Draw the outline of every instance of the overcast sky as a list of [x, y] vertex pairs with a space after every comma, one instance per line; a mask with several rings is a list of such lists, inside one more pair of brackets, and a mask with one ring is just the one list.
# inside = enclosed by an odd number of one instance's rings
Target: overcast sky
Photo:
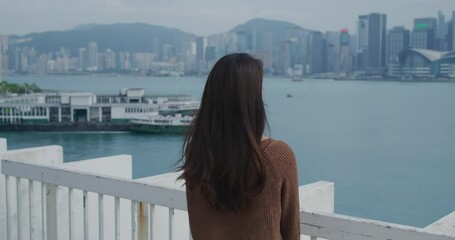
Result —
[[22, 34], [52, 30], [64, 30], [73, 28], [81, 24], [94, 23], [120, 23], [141, 22], [175, 28], [202, 36], [228, 31], [235, 26], [257, 17], [292, 22], [305, 28], [323, 31], [349, 28], [351, 32], [356, 33], [355, 26], [358, 15], [374, 12], [385, 13], [388, 17], [388, 27], [403, 25], [410, 28], [415, 17], [436, 17], [438, 10], [442, 10], [447, 20], [451, 18], [452, 12], [455, 8], [455, 0], [227, 0], [223, 1], [209, 0], [0, 0], [0, 34]]

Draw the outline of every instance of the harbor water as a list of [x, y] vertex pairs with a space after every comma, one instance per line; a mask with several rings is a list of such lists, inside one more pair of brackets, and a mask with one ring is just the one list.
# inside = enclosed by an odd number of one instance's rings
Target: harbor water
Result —
[[[369, 81], [342, 81], [305, 79], [302, 83], [283, 78], [266, 78], [264, 82], [264, 93], [271, 137], [287, 142], [294, 150], [298, 163], [300, 185], [322, 180], [335, 182], [335, 212], [344, 214], [419, 227], [423, 227], [455, 210], [455, 83], [413, 83]], [[131, 154], [133, 158], [133, 176], [137, 178], [174, 171], [180, 155], [182, 136], [170, 135], [153, 135], [124, 132], [0, 132], [0, 137], [7, 138], [10, 149], [48, 145], [63, 145], [65, 162], [121, 154]], [[203, 77], [159, 78], [152, 77], [60, 76], [19, 76], [5, 77], [7, 81], [17, 83], [35, 83], [42, 88], [67, 91], [88, 91], [100, 94], [116, 94], [122, 88], [144, 88], [147, 95], [176, 94], [189, 94], [200, 100], [205, 82]]]

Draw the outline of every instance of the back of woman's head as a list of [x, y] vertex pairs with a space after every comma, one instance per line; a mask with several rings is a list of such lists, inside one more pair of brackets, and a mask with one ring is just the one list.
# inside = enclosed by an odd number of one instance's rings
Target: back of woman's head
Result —
[[209, 202], [216, 207], [237, 211], [247, 210], [250, 199], [261, 192], [265, 183], [265, 169], [261, 152], [259, 147], [266, 123], [266, 117], [262, 94], [262, 85], [263, 77], [262, 62], [246, 54], [232, 54], [223, 57], [215, 65], [208, 76], [203, 95], [200, 108], [186, 136], [184, 147], [184, 156], [183, 173], [181, 177], [185, 179], [189, 189], [197, 188]]

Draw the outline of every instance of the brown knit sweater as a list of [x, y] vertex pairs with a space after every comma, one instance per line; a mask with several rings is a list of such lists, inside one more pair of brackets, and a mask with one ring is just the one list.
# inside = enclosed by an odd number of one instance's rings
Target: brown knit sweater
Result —
[[231, 211], [223, 210], [217, 210], [208, 202], [204, 198], [197, 187], [186, 188], [189, 219], [191, 231], [194, 240], [295, 240], [300, 239], [299, 206], [298, 185], [298, 177], [295, 157], [290, 147], [285, 142], [269, 139], [261, 142], [261, 147], [263, 150], [265, 157], [267, 169], [266, 181], [264, 190], [252, 200], [250, 209], [240, 214]]

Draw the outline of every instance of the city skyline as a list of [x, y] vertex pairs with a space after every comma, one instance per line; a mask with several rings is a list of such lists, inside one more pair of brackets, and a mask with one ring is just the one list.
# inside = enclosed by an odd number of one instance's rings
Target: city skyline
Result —
[[201, 36], [206, 36], [227, 31], [240, 24], [254, 18], [263, 18], [291, 22], [307, 29], [322, 31], [332, 31], [347, 27], [351, 33], [356, 33], [356, 16], [369, 12], [375, 12], [387, 15], [389, 26], [404, 26], [409, 29], [413, 26], [412, 19], [420, 17], [436, 17], [440, 9], [447, 18], [452, 18], [453, 0], [403, 0], [397, 1], [387, 0], [379, 2], [372, 0], [349, 0], [340, 2], [335, 0], [303, 2], [295, 1], [289, 1], [285, 4], [267, 0], [262, 1], [257, 5], [255, 1], [238, 3], [234, 0], [227, 5], [220, 4], [205, 0], [200, 0], [188, 2], [177, 0], [159, 3], [139, 0], [132, 3], [123, 0], [105, 1], [84, 0], [76, 2], [63, 2], [55, 0], [42, 0], [31, 3], [24, 0], [5, 0], [0, 3], [0, 33], [22, 35], [33, 32], [71, 29], [80, 25], [94, 23], [107, 24], [123, 22], [127, 23], [140, 22], [174, 28]]

